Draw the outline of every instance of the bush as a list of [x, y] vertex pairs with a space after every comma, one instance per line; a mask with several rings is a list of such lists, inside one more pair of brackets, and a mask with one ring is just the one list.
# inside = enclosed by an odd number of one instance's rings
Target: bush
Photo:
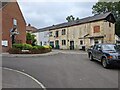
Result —
[[36, 50], [39, 48], [37, 46], [32, 46], [34, 47], [31, 49]]
[[[40, 45], [33, 46], [29, 44], [15, 44], [14, 43], [13, 48], [12, 47], [9, 51], [10, 54], [38, 54], [50, 52], [52, 49], [52, 47], [50, 46], [38, 46]], [[28, 52], [24, 52], [21, 50], [30, 50]]]
[[42, 46], [36, 45], [38, 46], [35, 46], [39, 49], [46, 49]]
[[23, 48], [21, 49], [26, 50], [30, 50], [34, 47], [32, 45], [28, 44], [23, 44]]
[[12, 47], [15, 48], [22, 50], [23, 48], [23, 44], [13, 44]]

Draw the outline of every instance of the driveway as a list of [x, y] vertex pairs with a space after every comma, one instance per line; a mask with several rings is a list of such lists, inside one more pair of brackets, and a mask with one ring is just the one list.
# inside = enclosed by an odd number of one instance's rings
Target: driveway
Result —
[[[104, 69], [99, 62], [95, 62], [89, 61], [89, 60], [86, 53], [82, 52], [81, 53], [77, 52], [77, 54], [73, 53], [61, 53], [54, 55], [50, 56], [34, 57], [25, 57], [27, 58], [21, 57], [3, 57], [3, 67], [11, 68], [17, 70], [22, 71], [31, 75], [37, 79], [39, 81], [47, 88], [118, 88], [118, 73], [119, 69], [115, 68], [111, 69]], [[3, 79], [4, 81], [4, 77], [3, 75]]]

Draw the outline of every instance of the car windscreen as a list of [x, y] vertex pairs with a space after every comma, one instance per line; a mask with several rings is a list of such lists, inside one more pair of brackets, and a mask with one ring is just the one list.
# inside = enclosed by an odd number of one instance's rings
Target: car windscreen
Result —
[[102, 45], [102, 49], [106, 51], [120, 51], [120, 47], [117, 45]]

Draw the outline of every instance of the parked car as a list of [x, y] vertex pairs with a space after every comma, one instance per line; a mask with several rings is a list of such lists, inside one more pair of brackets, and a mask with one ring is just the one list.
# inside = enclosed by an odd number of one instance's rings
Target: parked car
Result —
[[114, 44], [97, 44], [92, 47], [93, 48], [88, 49], [88, 55], [90, 60], [92, 61], [93, 60], [97, 60], [101, 62], [103, 67], [106, 68], [108, 68], [115, 63], [119, 64], [120, 62], [120, 47], [118, 45]]

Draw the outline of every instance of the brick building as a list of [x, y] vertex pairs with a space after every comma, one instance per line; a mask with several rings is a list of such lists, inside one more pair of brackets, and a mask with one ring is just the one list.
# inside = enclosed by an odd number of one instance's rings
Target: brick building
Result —
[[0, 16], [2, 15], [2, 17], [0, 17], [1, 23], [0, 22], [0, 26], [2, 26], [1, 30], [2, 29], [1, 31], [0, 29], [2, 36], [2, 43], [0, 45], [2, 45], [2, 52], [5, 52], [9, 50], [10, 47], [11, 49], [12, 45], [11, 31], [15, 26], [18, 33], [19, 34], [15, 35], [15, 43], [26, 43], [26, 23], [21, 11], [19, 6], [16, 0], [13, 1], [15, 2], [2, 2], [2, 7], [0, 7]]

